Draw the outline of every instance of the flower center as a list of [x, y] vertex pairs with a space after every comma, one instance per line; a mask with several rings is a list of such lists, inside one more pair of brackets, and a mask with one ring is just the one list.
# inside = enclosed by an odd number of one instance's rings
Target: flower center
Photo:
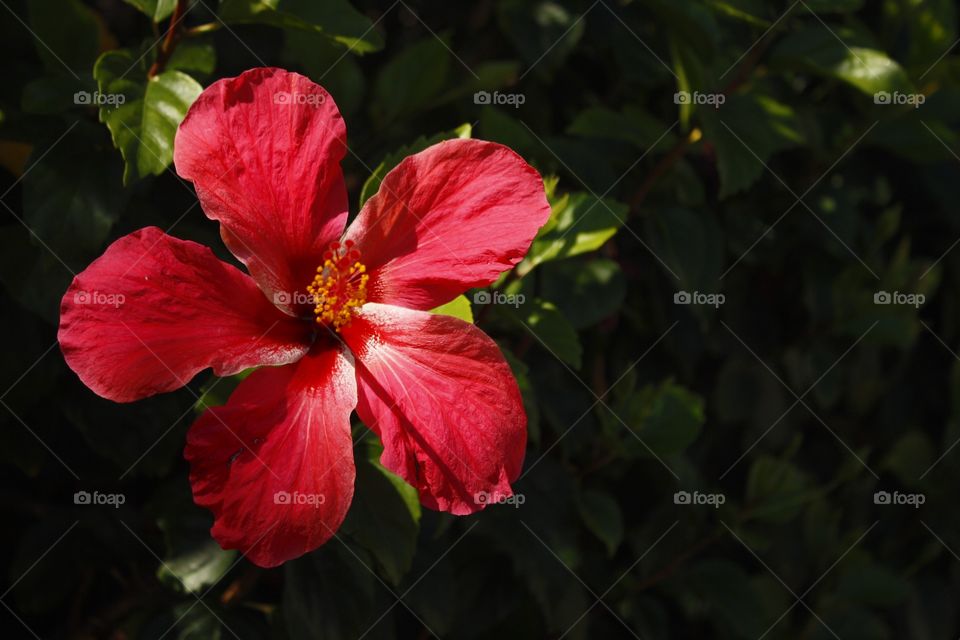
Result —
[[332, 326], [337, 333], [352, 320], [353, 311], [366, 303], [368, 276], [366, 268], [359, 260], [360, 254], [354, 247], [354, 242], [348, 239], [345, 243], [333, 242], [323, 255], [324, 261], [317, 269], [317, 273], [312, 282], [307, 288], [315, 304], [314, 311], [317, 323]]

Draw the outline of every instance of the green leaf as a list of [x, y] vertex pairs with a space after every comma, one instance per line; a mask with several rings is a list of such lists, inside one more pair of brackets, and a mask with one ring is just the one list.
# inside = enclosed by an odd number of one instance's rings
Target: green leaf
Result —
[[804, 502], [809, 499], [810, 494], [804, 474], [792, 463], [764, 455], [755, 460], [750, 469], [747, 482], [746, 498], [750, 508], [750, 515], [760, 520], [782, 524], [790, 521], [798, 515]]
[[579, 369], [581, 365], [582, 348], [580, 344], [578, 334], [559, 311], [556, 306], [549, 302], [540, 299], [536, 299], [527, 304], [521, 304], [515, 307], [508, 307], [510, 316], [535, 334], [535, 341], [555, 356], [575, 369]]
[[648, 225], [652, 250], [679, 278], [677, 284], [682, 290], [715, 293], [718, 287], [724, 256], [724, 240], [723, 233], [715, 217], [709, 213], [669, 206], [660, 208]]
[[451, 55], [443, 41], [439, 37], [429, 36], [416, 42], [400, 52], [383, 66], [375, 80], [371, 110], [373, 116], [382, 123], [388, 123], [433, 105], [446, 83], [451, 66]]
[[463, 83], [445, 93], [435, 101], [435, 105], [444, 104], [466, 95], [471, 95], [479, 91], [493, 91], [516, 82], [520, 64], [514, 61], [491, 61], [479, 64], [471, 69], [472, 74], [468, 74], [468, 79]]
[[[161, 485], [146, 507], [146, 515], [153, 519], [163, 534], [165, 545], [165, 553], [156, 570], [157, 579], [175, 591], [181, 593], [201, 593], [221, 579], [233, 564], [237, 556], [237, 550], [223, 550], [210, 534], [212, 519], [210, 513], [193, 504], [189, 487], [184, 483]], [[176, 439], [176, 434], [170, 437]]]
[[21, 102], [23, 112], [37, 114], [57, 114], [73, 110], [87, 111], [89, 107], [85, 104], [77, 104], [83, 101], [78, 99], [84, 92], [89, 93], [93, 87], [93, 83], [77, 79], [67, 73], [59, 74], [42, 75], [28, 82], [24, 87]]
[[910, 586], [902, 578], [886, 567], [874, 564], [868, 564], [850, 569], [841, 575], [837, 587], [837, 595], [846, 599], [872, 606], [890, 606], [904, 601], [911, 593]]
[[625, 140], [642, 150], [667, 149], [676, 143], [676, 136], [669, 131], [670, 127], [644, 110], [638, 107], [627, 106], [619, 112], [603, 107], [591, 107], [579, 113], [567, 129], [568, 133], [580, 136], [613, 140]]
[[719, 109], [701, 108], [699, 112], [702, 119], [706, 139], [715, 145], [721, 184], [720, 197], [725, 198], [748, 188], [767, 171], [765, 165], [775, 153], [803, 143], [804, 139], [797, 116], [792, 108], [763, 95], [753, 94], [728, 96], [726, 101]]
[[172, 608], [171, 612], [175, 618], [174, 627], [177, 631], [176, 640], [224, 640], [225, 635], [222, 621], [213, 612], [205, 608], [199, 607], [191, 609], [188, 605], [182, 604]]
[[930, 468], [936, 457], [935, 450], [928, 436], [923, 432], [915, 430], [906, 433], [897, 440], [883, 459], [880, 465], [882, 469], [891, 471], [904, 486], [914, 486], [918, 483], [918, 479]]
[[175, 70], [167, 70], [148, 80], [143, 73], [129, 73], [138, 64], [132, 53], [126, 49], [104, 53], [97, 62], [94, 71], [100, 93], [114, 101], [100, 107], [100, 119], [110, 130], [114, 144], [121, 152], [125, 162], [124, 184], [129, 184], [148, 175], [159, 175], [172, 163], [174, 138], [177, 128], [191, 105], [202, 91], [202, 86], [185, 73]]
[[143, 13], [155, 23], [162, 21], [169, 17], [172, 13], [178, 0], [124, 0], [129, 4], [135, 7]]
[[507, 361], [516, 380], [522, 396], [525, 412], [527, 416], [527, 423], [528, 439], [531, 444], [537, 444], [540, 439], [540, 410], [535, 390], [531, 381], [529, 366], [501, 345], [498, 345]]
[[868, 40], [860, 34], [847, 29], [836, 28], [831, 31], [818, 24], [803, 30], [794, 32], [782, 40], [771, 55], [771, 64], [778, 67], [798, 70], [840, 80], [871, 96], [881, 91], [891, 92], [914, 93], [915, 89], [903, 68], [884, 52], [872, 47]]
[[364, 559], [355, 557], [340, 539], [335, 538], [319, 550], [284, 564], [282, 605], [281, 610], [287, 633], [292, 640], [315, 640], [319, 638], [352, 638], [361, 636], [369, 627], [370, 614], [375, 617], [381, 612], [373, 613], [373, 606], [376, 590], [382, 590], [375, 576], [363, 565]]
[[864, 0], [805, 0], [805, 9], [816, 14], [831, 13], [850, 13], [858, 11], [864, 4]]
[[23, 212], [25, 221], [33, 231], [48, 247], [69, 264], [89, 260], [101, 249], [119, 216], [127, 196], [120, 187], [122, 169], [101, 127], [83, 122], [70, 129], [66, 135], [51, 146], [37, 146], [27, 163], [33, 167], [23, 178]]
[[766, 7], [760, 0], [707, 0], [706, 4], [715, 11], [723, 15], [743, 21], [757, 27], [766, 28], [770, 26], [770, 21], [763, 17]]
[[362, 54], [380, 50], [383, 46], [383, 40], [370, 21], [345, 0], [325, 0], [321, 3], [310, 0], [220, 0], [219, 17], [227, 24], [258, 23], [284, 29], [292, 29], [310, 31], [324, 35], [332, 41], [348, 48], [351, 52]]
[[666, 381], [658, 387], [648, 386], [626, 399], [627, 411], [623, 414], [628, 416], [629, 424], [647, 447], [658, 455], [669, 455], [681, 452], [697, 439], [705, 419], [703, 400], [700, 396], [670, 381]]
[[584, 490], [581, 494], [578, 504], [581, 516], [588, 529], [606, 546], [609, 556], [613, 556], [622, 541], [624, 533], [623, 516], [619, 504], [609, 493], [591, 490]]
[[533, 242], [526, 258], [517, 268], [518, 274], [522, 276], [546, 261], [567, 258], [598, 249], [618, 231], [628, 215], [628, 206], [610, 199], [600, 199], [583, 191], [569, 194], [552, 202], [551, 218]]
[[386, 174], [408, 156], [415, 154], [443, 140], [458, 138], [463, 139], [472, 137], [472, 128], [470, 124], [466, 123], [452, 130], [438, 133], [431, 136], [421, 136], [411, 143], [398, 149], [384, 158], [382, 162], [377, 166], [365, 182], [361, 191], [359, 206], [362, 207], [367, 200], [378, 191], [381, 183]]
[[[848, 605], [843, 607], [836, 606], [823, 616], [824, 625], [828, 625], [831, 631], [827, 631], [827, 627], [822, 626], [822, 632], [818, 636], [817, 640], [824, 640], [836, 637], [853, 640], [893, 640], [900, 637], [882, 617], [862, 606]], [[907, 633], [906, 637], [917, 638], [933, 638], [938, 637], [925, 632], [918, 634]], [[953, 637], [951, 632], [947, 637]]]
[[626, 296], [626, 279], [617, 263], [607, 259], [582, 256], [563, 261], [547, 263], [541, 268], [540, 275], [543, 297], [556, 305], [574, 329], [581, 330], [591, 326], [612, 315], [620, 309]]
[[165, 65], [165, 70], [179, 70], [205, 76], [210, 74], [214, 71], [216, 64], [216, 52], [212, 42], [192, 39], [181, 43], [176, 47]]
[[586, 20], [583, 16], [572, 13], [559, 3], [550, 1], [528, 2], [524, 0], [501, 0], [497, 5], [497, 17], [502, 31], [517, 49], [524, 60], [536, 74], [548, 77], [559, 68], [574, 49], [583, 36], [586, 26]]
[[469, 300], [465, 295], [461, 295], [445, 304], [431, 310], [434, 313], [452, 316], [472, 324], [473, 320], [472, 308]]
[[756, 362], [730, 358], [722, 367], [716, 376], [714, 394], [711, 400], [711, 409], [722, 422], [729, 423], [744, 422], [761, 433], [777, 420], [788, 406], [783, 386], [761, 365]]
[[[768, 625], [763, 622], [766, 616], [760, 613], [764, 609], [760, 596], [751, 584], [749, 577], [741, 567], [731, 561], [722, 559], [708, 559], [698, 564], [683, 577], [684, 582], [694, 594], [698, 594], [709, 607], [710, 619], [736, 631], [736, 637], [747, 638], [761, 637]], [[724, 633], [711, 634], [717, 637], [735, 637]]]
[[[672, 65], [677, 82], [676, 86], [677, 92], [692, 94], [704, 86], [702, 65], [695, 52], [685, 40], [672, 34], [669, 41]], [[681, 101], [677, 105], [678, 117], [682, 131], [688, 131], [695, 107], [691, 100]]]
[[182, 597], [177, 601], [158, 603], [155, 598], [148, 599], [148, 605], [141, 608], [127, 618], [126, 625], [135, 625], [137, 638], [167, 638], [173, 640], [267, 640], [277, 633], [269, 630], [266, 615], [252, 606], [223, 606], [211, 596], [209, 605], [202, 607], [194, 597]]
[[[73, 277], [71, 271], [61, 263], [57, 256], [41, 245], [25, 226], [15, 222], [4, 226], [0, 235], [0, 280], [7, 291], [21, 306], [43, 318], [53, 327], [58, 323], [60, 302]], [[77, 265], [74, 269], [80, 269], [82, 265]]]
[[522, 156], [529, 157], [535, 151], [541, 148], [539, 141], [517, 119], [512, 117], [503, 109], [487, 105], [481, 109], [480, 122], [480, 130], [484, 139], [495, 141], [510, 147]]
[[416, 547], [421, 512], [417, 491], [394, 474], [384, 468], [374, 459], [379, 453], [379, 448], [371, 447], [369, 460], [357, 459], [355, 496], [341, 530], [345, 534], [371, 554], [393, 584], [398, 584], [411, 567]]
[[99, 50], [100, 28], [94, 13], [84, 4], [78, 0], [29, 0], [28, 5], [29, 22], [31, 31], [35, 36], [35, 45], [41, 60], [48, 71], [55, 75], [73, 72], [83, 77], [89, 77], [93, 65]]
[[670, 34], [671, 39], [683, 42], [684, 46], [705, 56], [711, 55], [719, 35], [717, 25], [713, 15], [701, 0], [644, 0], [643, 4], [650, 8], [658, 25]]
[[947, 51], [951, 49], [957, 38], [958, 5], [952, 0], [929, 0], [925, 2], [913, 3], [899, 3], [887, 9], [888, 21], [905, 30], [904, 41], [909, 47], [909, 58], [910, 66], [919, 69], [924, 76], [929, 69], [932, 76], [921, 79], [935, 79], [942, 73], [945, 77], [950, 73], [948, 64], [931, 66]]
[[308, 77], [324, 87], [335, 99], [336, 104], [345, 119], [349, 120], [348, 115], [357, 112], [365, 103], [366, 79], [356, 58], [344, 55], [342, 47], [324, 36], [313, 32], [298, 30], [285, 30], [284, 35], [284, 47], [282, 53], [283, 63], [292, 68], [302, 67]]
[[216, 583], [233, 564], [236, 554], [236, 550], [224, 551], [209, 535], [205, 530], [203, 536], [173, 551], [164, 561], [157, 570], [157, 576], [160, 581], [178, 590], [193, 593], [202, 593], [207, 587]]
[[[586, 593], [580, 583], [571, 577], [571, 571], [579, 575], [582, 551], [580, 545], [581, 521], [572, 496], [576, 495], [576, 483], [570, 470], [561, 465], [556, 458], [549, 456], [543, 459], [525, 479], [522, 489], [526, 499], [522, 509], [497, 509], [489, 517], [499, 513], [503, 519], [512, 519], [491, 530], [497, 535], [492, 538], [498, 549], [512, 559], [512, 575], [507, 579], [508, 583], [520, 582], [533, 596], [548, 624], [548, 628], [556, 632], [537, 636], [559, 636], [573, 627], [576, 620], [592, 601], [586, 601]], [[523, 522], [527, 523], [536, 534], [536, 538], [514, 519], [513, 511], [519, 511]], [[477, 598], [490, 591], [479, 590]], [[510, 570], [503, 566], [498, 566], [496, 571]], [[514, 634], [515, 638], [527, 636]], [[486, 634], [478, 637], [492, 637]]]
[[926, 103], [923, 111], [911, 110], [907, 113], [898, 113], [896, 117], [881, 121], [868, 136], [870, 143], [903, 157], [916, 164], [927, 165], [951, 161], [954, 157], [952, 150], [960, 147], [960, 138], [955, 127], [940, 120], [930, 118], [930, 108], [933, 103]]
[[200, 388], [200, 393], [194, 405], [194, 412], [201, 413], [210, 408], [225, 405], [230, 396], [240, 383], [243, 380], [256, 370], [256, 368], [249, 368], [235, 375], [224, 377], [211, 376]]
[[150, 398], [131, 406], [120, 405], [97, 398], [87, 403], [70, 405], [64, 408], [64, 413], [68, 418], [72, 427], [80, 433], [90, 450], [115, 467], [117, 475], [124, 474], [125, 479], [136, 477], [160, 477], [169, 472], [171, 466], [182, 461], [182, 440], [190, 421], [181, 408], [159, 398]]

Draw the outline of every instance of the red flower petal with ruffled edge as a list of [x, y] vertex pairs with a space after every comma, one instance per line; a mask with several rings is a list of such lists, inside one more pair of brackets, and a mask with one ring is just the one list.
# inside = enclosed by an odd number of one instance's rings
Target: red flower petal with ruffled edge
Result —
[[[332, 97], [321, 87], [301, 75], [273, 68], [256, 68], [233, 78], [219, 80], [206, 89], [191, 107], [178, 130], [175, 141], [174, 161], [178, 175], [193, 182], [205, 215], [220, 222], [223, 240], [272, 300], [275, 294], [303, 294], [327, 245], [342, 234], [347, 216], [347, 195], [339, 162], [345, 153], [346, 128]], [[280, 306], [291, 309], [282, 296], [275, 298]]]
[[90, 389], [102, 397], [119, 402], [129, 402], [181, 387], [204, 368], [212, 367], [217, 376], [229, 376], [252, 366], [285, 364], [298, 360], [309, 348], [309, 328], [275, 308], [246, 274], [216, 258], [208, 247], [171, 237], [156, 227], [148, 227], [116, 240], [103, 254], [73, 280], [62, 300], [58, 339], [67, 363]]
[[355, 241], [370, 275], [370, 301], [426, 310], [449, 301], [470, 287], [486, 286], [524, 257], [533, 239], [551, 214], [540, 174], [514, 152], [501, 144], [469, 139], [444, 141], [405, 159], [385, 176], [378, 192], [368, 200], [344, 237]]
[[460, 515], [472, 513], [513, 494], [509, 483], [517, 478], [521, 470], [526, 440], [526, 417], [517, 383], [497, 345], [478, 328], [453, 317], [373, 303], [365, 305], [353, 322], [342, 330], [342, 336], [356, 357], [358, 393], [357, 411], [361, 419], [381, 437], [385, 448], [380, 462], [418, 489], [421, 502], [427, 507]]
[[215, 518], [211, 534], [224, 549], [240, 549], [249, 560], [262, 567], [273, 567], [313, 550], [328, 540], [341, 525], [353, 496], [355, 473], [349, 416], [356, 402], [355, 371], [348, 357], [337, 348], [315, 349], [294, 366], [258, 369], [240, 384], [225, 406], [209, 409], [194, 423], [188, 434], [185, 455], [191, 466], [190, 479], [196, 504], [211, 509]]

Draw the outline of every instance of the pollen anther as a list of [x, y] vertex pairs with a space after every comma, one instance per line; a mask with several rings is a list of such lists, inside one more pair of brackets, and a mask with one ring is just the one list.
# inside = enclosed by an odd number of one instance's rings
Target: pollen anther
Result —
[[348, 240], [343, 244], [334, 241], [323, 255], [324, 261], [317, 269], [317, 274], [307, 289], [315, 305], [313, 311], [318, 324], [328, 325], [338, 332], [351, 321], [355, 310], [366, 302], [369, 277], [365, 265], [359, 261], [360, 253], [355, 249], [352, 241]]

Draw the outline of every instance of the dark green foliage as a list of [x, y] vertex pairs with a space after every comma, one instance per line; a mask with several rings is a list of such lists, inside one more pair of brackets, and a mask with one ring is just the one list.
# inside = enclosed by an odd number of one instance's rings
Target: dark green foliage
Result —
[[[183, 4], [173, 40], [165, 42], [176, 0], [11, 0], [0, 7], [4, 82], [0, 84], [0, 292], [4, 341], [0, 383], [0, 445], [5, 637], [84, 638], [497, 638], [940, 639], [960, 636], [960, 521], [956, 514], [960, 428], [960, 54], [957, 4], [948, 0], [634, 0], [485, 0], [470, 3], [289, 0], [199, 0]], [[227, 260], [218, 232], [171, 166], [175, 128], [203, 86], [261, 64], [291, 68], [326, 86], [345, 115], [350, 149], [343, 164], [354, 214], [402, 158], [442, 139], [470, 136], [509, 144], [543, 174], [553, 213], [523, 262], [488, 290], [470, 292], [442, 311], [472, 319], [501, 345], [520, 384], [529, 418], [529, 445], [515, 500], [464, 519], [421, 509], [414, 490], [378, 465], [380, 442], [356, 425], [357, 493], [344, 526], [326, 546], [279, 569], [262, 570], [210, 539], [211, 514], [193, 504], [182, 450], [187, 429], [203, 407], [224, 403], [238, 380], [199, 375], [187, 389], [125, 406], [96, 398], [66, 366], [56, 344], [59, 301], [71, 279], [118, 237], [150, 224], [211, 246]], [[121, 504], [75, 505], [74, 493], [121, 494]]]

